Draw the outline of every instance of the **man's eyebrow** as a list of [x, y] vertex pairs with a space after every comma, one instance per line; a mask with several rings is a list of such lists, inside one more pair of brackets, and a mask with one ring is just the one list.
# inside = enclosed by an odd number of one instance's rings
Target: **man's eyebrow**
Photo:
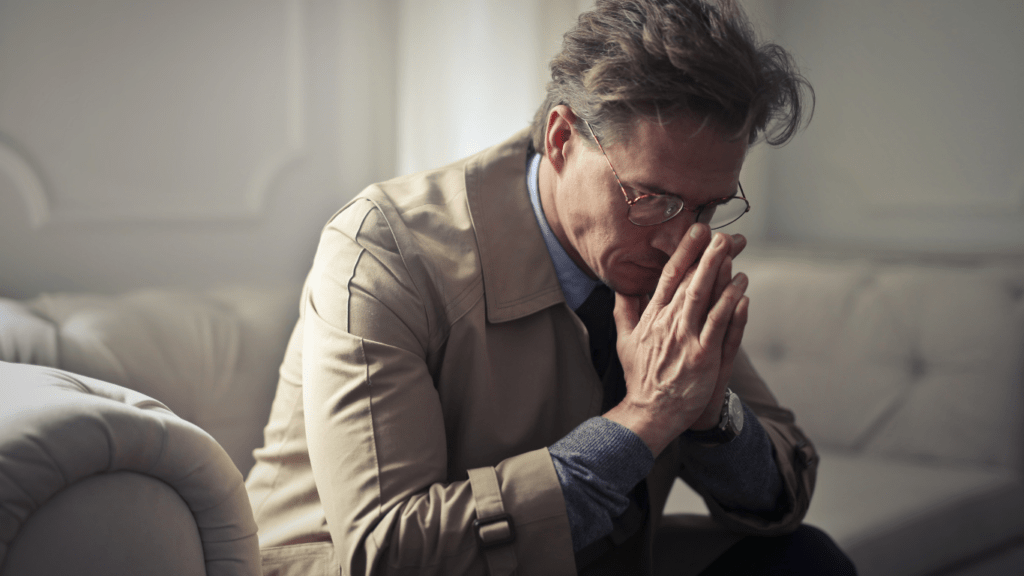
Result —
[[642, 190], [654, 194], [679, 196], [679, 194], [667, 191], [656, 185], [645, 183], [637, 183], [633, 184], [629, 183], [624, 183], [625, 186], [628, 186], [638, 190]]
[[[682, 198], [682, 196], [676, 193], [667, 191], [656, 185], [643, 183], [635, 183], [635, 184], [623, 182], [623, 185], [638, 191], [655, 194], [664, 195], [672, 195]], [[730, 198], [738, 196], [739, 193], [739, 189], [737, 185], [737, 189], [730, 195], [723, 197], [718, 197], [711, 200], [720, 200], [724, 198]]]

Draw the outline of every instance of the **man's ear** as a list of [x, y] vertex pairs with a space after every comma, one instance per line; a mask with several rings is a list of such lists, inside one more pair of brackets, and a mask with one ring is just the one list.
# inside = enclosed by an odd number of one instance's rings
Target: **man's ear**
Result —
[[549, 112], [545, 137], [545, 155], [557, 172], [561, 172], [565, 164], [566, 155], [568, 151], [567, 145], [570, 141], [575, 130], [574, 125], [577, 119], [571, 108], [565, 105], [559, 105], [552, 108]]

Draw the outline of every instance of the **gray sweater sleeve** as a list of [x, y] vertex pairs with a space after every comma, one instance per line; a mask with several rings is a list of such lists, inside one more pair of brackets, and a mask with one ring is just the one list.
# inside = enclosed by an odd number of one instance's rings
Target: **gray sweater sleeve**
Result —
[[654, 463], [654, 456], [645, 443], [628, 428], [601, 417], [594, 417], [584, 422], [549, 448], [565, 499], [574, 551], [578, 551], [594, 541], [611, 533], [613, 528], [612, 519], [623, 513], [629, 505], [629, 492], [649, 473]]
[[[578, 551], [612, 532], [612, 519], [623, 513], [629, 505], [629, 493], [653, 468], [654, 456], [644, 442], [629, 429], [602, 417], [595, 417], [586, 421], [549, 448], [564, 495], [574, 550]], [[727, 509], [766, 513], [774, 511], [782, 493], [782, 483], [767, 435], [754, 415], [744, 406], [746, 424], [739, 436], [724, 444], [712, 447], [701, 446], [682, 438], [681, 443], [684, 464], [690, 468], [693, 478], [702, 483], [716, 500]]]
[[693, 480], [703, 486], [724, 509], [732, 511], [743, 511], [765, 516], [774, 515], [784, 503], [779, 500], [783, 494], [783, 480], [774, 459], [773, 448], [767, 434], [754, 413], [744, 404], [744, 424], [742, 432], [730, 441], [716, 446], [705, 446], [691, 440], [685, 432], [680, 438], [680, 453], [683, 466], [687, 467]]

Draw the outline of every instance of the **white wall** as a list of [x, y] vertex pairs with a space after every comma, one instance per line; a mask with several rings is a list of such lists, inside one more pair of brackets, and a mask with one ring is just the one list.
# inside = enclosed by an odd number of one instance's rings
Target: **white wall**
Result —
[[[92, 0], [72, 3], [7, 0], [0, 4], [0, 296], [29, 296], [42, 290], [121, 290], [139, 286], [298, 282], [307, 271], [323, 221], [366, 184], [399, 173], [436, 166], [501, 140], [528, 123], [543, 93], [548, 59], [557, 49], [563, 32], [592, 0], [220, 0], [214, 3], [143, 0]], [[754, 242], [943, 251], [1024, 251], [1024, 165], [1018, 136], [1024, 129], [1018, 102], [1024, 90], [1024, 2], [743, 0], [763, 35], [790, 49], [818, 92], [818, 107], [809, 129], [784, 149], [754, 148], [742, 176], [754, 209], [740, 227]]]
[[436, 166], [496, 143], [528, 124], [542, 94], [547, 59], [557, 50], [562, 33], [590, 0], [414, 0], [219, 0], [215, 2], [161, 2], [154, 0], [89, 0], [75, 3], [8, 0], [0, 3], [0, 295], [22, 297], [46, 290], [116, 290], [155, 285], [197, 286], [232, 282], [288, 283], [301, 281], [310, 264], [321, 227], [330, 215], [367, 184], [404, 172]]
[[1024, 113], [1020, 110], [1024, 88], [1024, 2], [1004, 0], [961, 1], [957, 0], [859, 0], [855, 2], [823, 2], [819, 0], [777, 0], [779, 42], [792, 50], [817, 92], [818, 104], [812, 124], [793, 144], [778, 151], [770, 167], [771, 204], [766, 237], [776, 242], [940, 252], [1024, 252]]
[[201, 285], [236, 282], [298, 283], [309, 267], [321, 226], [336, 209], [368, 183], [394, 174], [395, 3], [328, 0], [219, 0], [215, 2], [160, 2], [153, 0], [94, 0], [76, 3], [11, 0], [0, 3], [0, 295], [27, 296], [43, 290], [114, 290], [153, 285]]
[[579, 12], [593, 7], [593, 0], [448, 0], [442, 1], [402, 0], [399, 13], [398, 116], [399, 128], [398, 173], [409, 173], [441, 166], [500, 142], [529, 125], [545, 94], [545, 86], [550, 77], [548, 62], [560, 50], [562, 34], [573, 25]]

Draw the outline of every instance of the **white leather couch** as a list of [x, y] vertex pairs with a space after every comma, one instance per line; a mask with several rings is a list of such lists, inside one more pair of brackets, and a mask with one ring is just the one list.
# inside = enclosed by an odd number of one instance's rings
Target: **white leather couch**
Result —
[[36, 574], [252, 576], [261, 574], [257, 531], [242, 476], [253, 464], [252, 450], [260, 443], [287, 337], [297, 316], [298, 289], [232, 289], [202, 292], [144, 291], [121, 295], [45, 294], [24, 302], [0, 299], [0, 576]]
[[[1017, 258], [933, 260], [785, 253], [744, 254], [735, 266], [751, 275], [751, 316], [744, 347], [783, 404], [790, 407], [823, 456], [808, 521], [827, 530], [853, 558], [862, 576], [945, 574], [957, 576], [1018, 573], [1024, 564], [1024, 418], [1022, 374], [1024, 351], [1024, 262]], [[45, 294], [24, 302], [0, 298], [0, 360], [62, 368], [67, 373], [0, 364], [0, 391], [18, 396], [20, 405], [56, 404], [64, 412], [87, 412], [97, 403], [83, 395], [103, 397], [101, 404], [118, 404], [117, 415], [155, 416], [159, 423], [209, 432], [238, 470], [223, 472], [207, 496], [225, 500], [215, 485], [235, 486], [252, 465], [251, 450], [260, 444], [286, 339], [297, 316], [298, 288], [279, 289], [228, 289], [199, 292], [147, 291], [118, 295]], [[56, 456], [27, 463], [8, 456], [11, 445], [24, 445], [25, 426], [9, 415], [30, 411], [3, 405], [0, 426], [0, 514], [16, 513], [0, 530], [0, 575], [18, 558], [31, 560], [47, 551], [47, 538], [30, 541], [27, 528], [34, 522], [43, 526], [39, 534], [59, 534], [68, 514], [79, 514], [103, 500], [88, 487], [61, 499], [86, 481], [112, 483], [110, 492], [122, 492], [116, 459], [139, 461], [152, 450], [150, 434], [123, 433], [140, 441], [132, 448], [113, 426], [105, 426], [111, 449], [93, 456], [100, 462], [78, 477], [60, 477], [51, 468], [67, 469]], [[182, 529], [189, 518], [160, 505], [142, 516], [157, 519], [155, 531], [170, 550], [193, 549], [194, 564], [213, 573], [258, 574], [258, 553], [244, 535], [253, 517], [247, 506], [220, 520], [247, 541], [233, 564], [206, 557], [199, 509], [185, 498], [199, 528]], [[668, 513], [706, 513], [702, 502], [680, 482], [669, 501]], [[96, 443], [95, 436], [57, 433], [71, 424], [51, 427], [53, 446]], [[107, 551], [120, 549], [123, 533], [93, 532], [87, 548], [107, 539]], [[21, 496], [40, 474], [52, 480], [29, 501]], [[195, 457], [224, 464], [223, 455], [207, 445]], [[79, 503], [44, 515], [50, 503], [65, 500]], [[136, 514], [103, 504], [111, 518]], [[196, 464], [180, 455], [163, 469]], [[104, 381], [124, 386], [160, 402], [105, 385]], [[157, 475], [158, 484], [178, 489], [172, 481]]]

